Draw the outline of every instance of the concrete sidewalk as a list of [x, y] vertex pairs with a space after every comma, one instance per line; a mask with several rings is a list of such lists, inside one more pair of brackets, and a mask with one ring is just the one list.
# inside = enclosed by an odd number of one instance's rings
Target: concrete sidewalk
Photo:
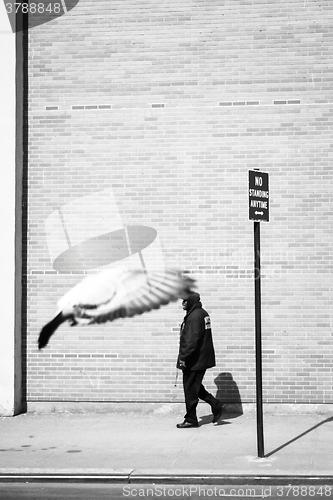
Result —
[[199, 405], [198, 412], [200, 427], [191, 429], [177, 429], [175, 425], [183, 420], [183, 407], [162, 404], [150, 407], [149, 411], [133, 411], [129, 408], [114, 412], [84, 413], [65, 412], [47, 413], [28, 413], [17, 416], [0, 418], [0, 481], [29, 478], [90, 478], [129, 482], [169, 481], [176, 482], [222, 482], [261, 479], [287, 480], [293, 478], [333, 481], [333, 416], [316, 414], [298, 415], [264, 414], [265, 458], [257, 458], [257, 431], [256, 416], [253, 412], [240, 415], [225, 412], [218, 424], [212, 424], [212, 417], [206, 405]]

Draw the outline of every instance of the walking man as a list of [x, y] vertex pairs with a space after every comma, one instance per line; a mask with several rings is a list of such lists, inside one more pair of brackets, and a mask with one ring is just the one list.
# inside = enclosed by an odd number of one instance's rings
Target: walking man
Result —
[[222, 417], [222, 403], [206, 390], [202, 383], [206, 370], [215, 366], [215, 354], [212, 337], [210, 318], [208, 314], [202, 307], [199, 294], [195, 292], [189, 296], [187, 300], [183, 300], [182, 304], [183, 308], [186, 312], [183, 322], [181, 326], [179, 352], [177, 363], [177, 368], [181, 369], [183, 373], [183, 385], [185, 398], [186, 410], [183, 423], [177, 424], [177, 428], [186, 428], [197, 427], [198, 423], [196, 411], [199, 399], [203, 400], [211, 406], [213, 415], [213, 423], [217, 422]]

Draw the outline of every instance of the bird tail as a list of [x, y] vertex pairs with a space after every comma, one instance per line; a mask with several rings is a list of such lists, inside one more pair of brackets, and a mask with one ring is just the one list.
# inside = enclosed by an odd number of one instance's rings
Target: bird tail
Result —
[[54, 318], [43, 327], [40, 333], [38, 341], [38, 345], [39, 349], [41, 349], [45, 347], [48, 343], [50, 338], [59, 326], [67, 319], [63, 314], [62, 312], [59, 312]]

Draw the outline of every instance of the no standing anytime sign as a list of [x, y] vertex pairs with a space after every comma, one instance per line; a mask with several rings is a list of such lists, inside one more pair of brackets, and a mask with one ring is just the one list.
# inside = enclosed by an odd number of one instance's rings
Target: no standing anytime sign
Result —
[[262, 221], [269, 222], [269, 177], [268, 173], [253, 170], [249, 170], [249, 219], [256, 221]]

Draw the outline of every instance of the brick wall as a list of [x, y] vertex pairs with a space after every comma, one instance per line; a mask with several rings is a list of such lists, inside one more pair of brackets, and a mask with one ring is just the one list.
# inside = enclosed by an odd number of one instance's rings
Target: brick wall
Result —
[[[255, 398], [253, 223], [248, 220], [248, 170], [255, 168], [270, 172], [270, 224], [261, 223], [262, 271], [263, 393], [265, 402], [331, 403], [332, 385], [332, 242], [333, 186], [331, 129], [333, 105], [332, 92], [333, 6], [330, 0], [186, 0], [180, 1], [106, 0], [82, 0], [66, 16], [30, 30], [29, 89], [30, 96], [28, 253], [27, 394], [28, 401], [182, 401], [181, 383], [174, 387], [179, 325], [184, 314], [179, 303], [127, 321], [120, 320], [105, 326], [79, 328], [61, 327], [45, 350], [38, 352], [36, 343], [41, 326], [52, 315], [57, 299], [84, 276], [80, 269], [55, 270], [50, 256], [65, 250], [67, 244], [104, 233], [102, 221], [117, 228], [139, 226], [155, 230], [157, 237], [142, 251], [143, 258], [190, 269], [197, 277], [204, 307], [210, 311], [218, 365], [206, 374], [206, 386], [224, 400], [253, 402]], [[90, 210], [89, 196], [102, 196], [100, 210]], [[112, 203], [111, 216], [104, 202], [108, 192]], [[64, 240], [64, 223], [69, 225], [68, 235]]]

